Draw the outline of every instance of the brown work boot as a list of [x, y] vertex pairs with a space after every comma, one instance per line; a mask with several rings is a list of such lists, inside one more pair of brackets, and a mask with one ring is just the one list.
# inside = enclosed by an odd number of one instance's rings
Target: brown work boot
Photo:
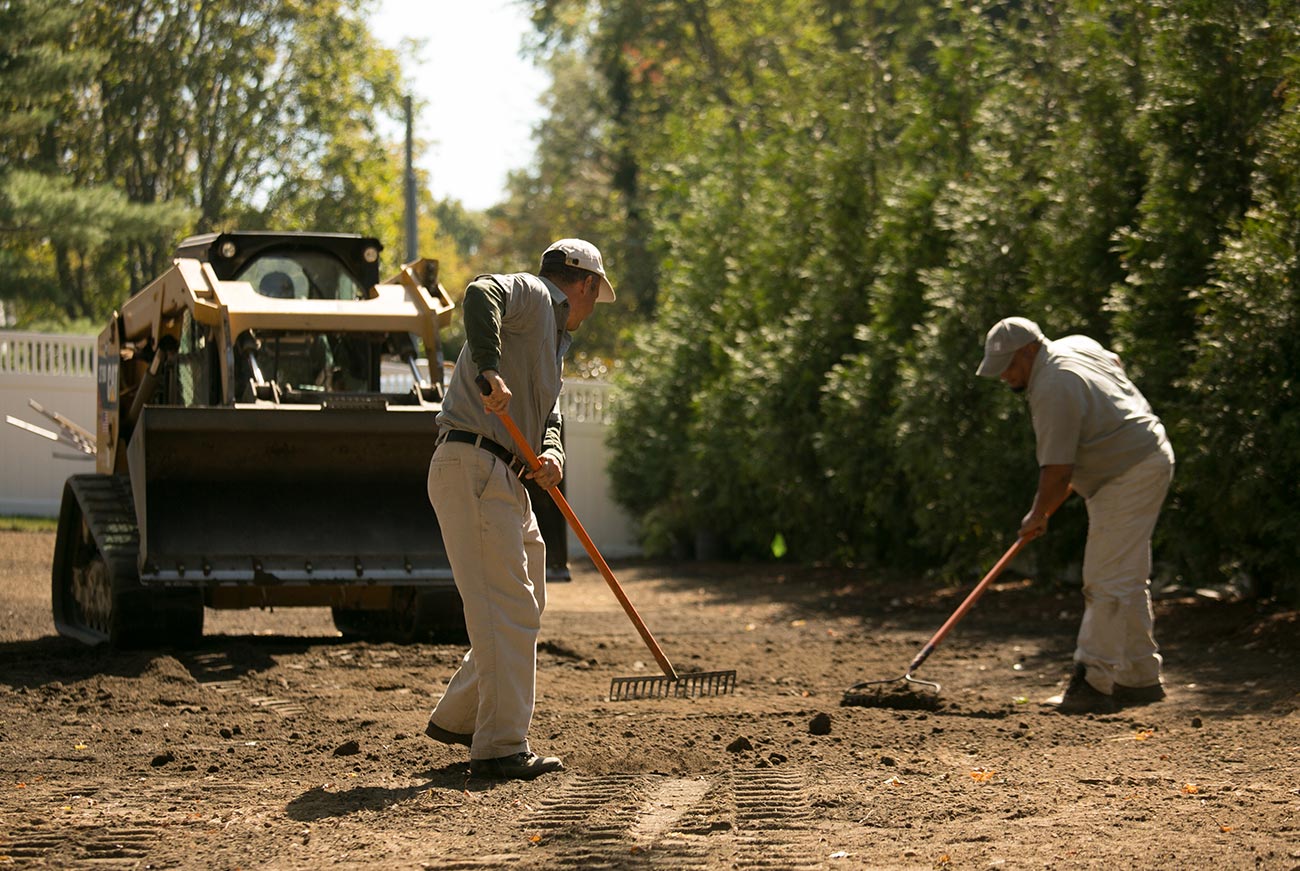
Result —
[[468, 747], [472, 746], [473, 735], [453, 732], [442, 728], [430, 720], [427, 725], [425, 733], [431, 739], [450, 745], [462, 745]]
[[491, 759], [471, 759], [470, 772], [472, 776], [499, 779], [508, 779], [531, 780], [545, 773], [565, 770], [562, 761], [555, 757], [542, 757], [530, 752], [523, 752], [513, 755]]
[[1086, 679], [1086, 666], [1080, 663], [1076, 665], [1076, 669], [1060, 701], [1056, 706], [1056, 712], [1063, 714], [1085, 714], [1089, 713], [1106, 714], [1118, 712], [1118, 707], [1113, 696], [1095, 689]]
[[1140, 706], [1158, 702], [1164, 699], [1166, 694], [1162, 684], [1157, 683], [1152, 685], [1140, 687], [1129, 687], [1118, 684], [1114, 686], [1113, 695], [1114, 701], [1121, 706]]

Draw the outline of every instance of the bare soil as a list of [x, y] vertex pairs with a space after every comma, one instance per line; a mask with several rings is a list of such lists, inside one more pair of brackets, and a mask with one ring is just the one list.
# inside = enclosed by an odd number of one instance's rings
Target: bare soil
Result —
[[1158, 600], [1157, 629], [1166, 657], [1169, 699], [1109, 716], [1062, 717], [1040, 702], [1058, 691], [1068, 672], [1080, 597], [1015, 578], [992, 588], [918, 673], [943, 685], [929, 706], [912, 705], [919, 690], [887, 692], [868, 706], [841, 706], [845, 688], [864, 679], [896, 677], [967, 592], [840, 571], [757, 565], [642, 563], [615, 566], [630, 596], [680, 671], [736, 669], [736, 692], [704, 698], [607, 701], [611, 678], [654, 674], [656, 665], [598, 574], [579, 562], [572, 583], [553, 584], [541, 643], [534, 749], [564, 757], [567, 770], [529, 783], [470, 780], [465, 750], [433, 743], [421, 735], [426, 717], [463, 651], [453, 646], [343, 643], [323, 610], [210, 613], [204, 645], [193, 651], [109, 652], [56, 637], [49, 613], [50, 533], [0, 533], [0, 863], [21, 867], [274, 869], [695, 868], [1300, 868], [1300, 623], [1294, 610], [1187, 595]]

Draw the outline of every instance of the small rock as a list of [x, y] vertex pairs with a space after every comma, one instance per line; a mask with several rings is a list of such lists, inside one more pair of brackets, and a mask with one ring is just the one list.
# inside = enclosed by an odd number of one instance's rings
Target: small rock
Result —
[[830, 733], [831, 729], [831, 719], [829, 714], [823, 712], [818, 714], [812, 718], [809, 724], [809, 732], [814, 735], [826, 735]]
[[1190, 723], [1192, 728], [1201, 728], [1203, 724], [1201, 718], [1197, 717], [1193, 717]]
[[176, 756], [170, 750], [154, 756], [150, 763], [152, 767], [161, 767], [175, 761]]
[[228, 728], [223, 727], [219, 731], [220, 736], [225, 739], [231, 739], [233, 736], [233, 732]]
[[726, 750], [732, 753], [744, 752], [753, 750], [753, 746], [749, 739], [743, 736], [740, 736], [727, 745]]
[[896, 761], [893, 757], [887, 756], [882, 756], [880, 760], [880, 765], [887, 767], [892, 767], [897, 765]]
[[355, 755], [360, 753], [360, 748], [359, 743], [355, 740], [350, 740], [335, 748], [332, 755], [341, 757]]
[[788, 761], [788, 759], [784, 754], [778, 753], [772, 753], [768, 756], [768, 760], [774, 765], [779, 765]]

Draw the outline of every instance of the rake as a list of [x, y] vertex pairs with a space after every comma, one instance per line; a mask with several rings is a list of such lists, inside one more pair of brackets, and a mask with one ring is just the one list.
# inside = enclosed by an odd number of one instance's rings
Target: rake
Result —
[[[663, 676], [615, 678], [611, 681], [609, 697], [611, 701], [643, 698], [712, 696], [733, 692], [736, 684], [735, 670], [696, 672], [679, 675], [623, 590], [617, 579], [558, 487], [553, 485], [547, 491], [571, 527], [661, 668]], [[509, 414], [504, 412], [497, 413], [532, 471], [541, 468], [541, 462]], [[480, 374], [475, 380], [484, 396], [491, 394], [491, 384]]]
[[[841, 706], [873, 706], [912, 709], [932, 708], [936, 706], [936, 698], [941, 688], [939, 683], [914, 677], [913, 673], [926, 661], [946, 636], [975, 604], [986, 589], [1004, 570], [1030, 539], [1019, 537], [969, 594], [942, 626], [919, 651], [900, 677], [858, 682], [845, 691]], [[883, 692], [884, 688], [893, 683], [903, 683], [902, 690], [922, 686], [933, 693], [916, 696], [907, 693], [886, 697]], [[1061, 503], [1059, 502], [1046, 513], [1050, 516]], [[1067, 490], [1065, 496], [1072, 492]]]
[[941, 688], [939, 683], [914, 677], [913, 673], [924, 663], [954, 626], [964, 617], [995, 578], [999, 576], [1009, 562], [1016, 556], [1027, 540], [1022, 537], [1017, 540], [971, 592], [957, 609], [921, 649], [901, 676], [897, 677], [859, 682], [847, 689], [841, 702], [842, 706], [873, 706], [923, 708], [934, 706], [934, 696], [924, 696], [908, 699], [886, 698], [881, 691], [886, 687], [894, 683], [923, 687], [937, 695]]

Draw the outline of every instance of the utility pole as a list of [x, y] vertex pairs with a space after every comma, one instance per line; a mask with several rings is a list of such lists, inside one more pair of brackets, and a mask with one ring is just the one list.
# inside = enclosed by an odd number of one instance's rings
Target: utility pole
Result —
[[406, 262], [412, 262], [419, 256], [418, 247], [418, 225], [416, 187], [416, 179], [413, 164], [413, 119], [412, 98], [409, 94], [404, 97], [405, 122], [406, 126], [405, 137], [405, 202]]

